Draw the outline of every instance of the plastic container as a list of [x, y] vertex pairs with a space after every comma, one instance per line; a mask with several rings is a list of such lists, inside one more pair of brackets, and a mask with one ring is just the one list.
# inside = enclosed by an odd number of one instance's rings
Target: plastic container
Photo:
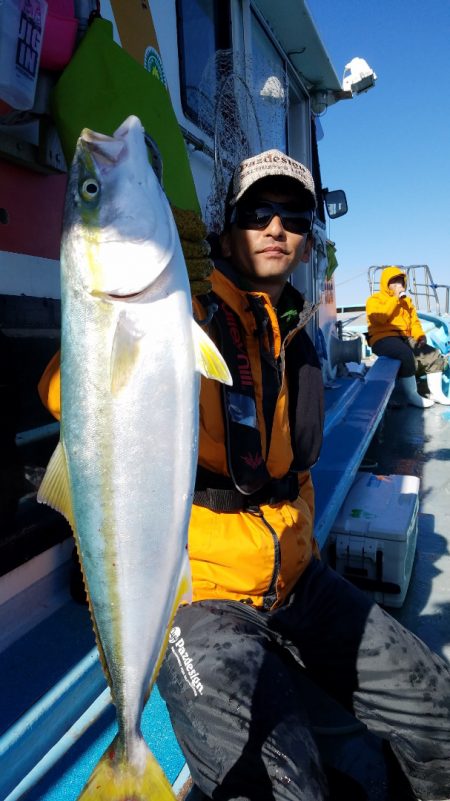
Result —
[[73, 0], [48, 0], [48, 9], [41, 55], [41, 68], [53, 71], [61, 71], [71, 59], [75, 46], [78, 27], [78, 21], [75, 17]]
[[0, 98], [17, 110], [26, 110], [32, 108], [35, 94], [47, 8], [47, 0], [0, 0]]
[[411, 575], [417, 540], [419, 496], [419, 480], [416, 476], [400, 475], [378, 476], [359, 471], [329, 534], [335, 556], [331, 561], [337, 572], [358, 586], [377, 602], [390, 607], [401, 607], [405, 598]]

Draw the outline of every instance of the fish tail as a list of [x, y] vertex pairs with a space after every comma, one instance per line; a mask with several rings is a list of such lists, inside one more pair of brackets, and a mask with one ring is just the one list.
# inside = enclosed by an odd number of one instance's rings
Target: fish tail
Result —
[[127, 759], [121, 746], [121, 741], [118, 734], [97, 765], [77, 801], [174, 801], [175, 797], [170, 784], [163, 771], [143, 740], [140, 743], [139, 766]]

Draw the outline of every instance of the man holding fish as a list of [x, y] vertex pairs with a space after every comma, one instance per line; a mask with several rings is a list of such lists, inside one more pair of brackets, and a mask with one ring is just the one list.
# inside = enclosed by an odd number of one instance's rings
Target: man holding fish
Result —
[[[218, 307], [208, 330], [224, 356], [233, 378], [232, 387], [201, 379], [199, 462], [189, 533], [189, 549], [195, 603], [179, 608], [169, 639], [169, 646], [157, 683], [169, 707], [172, 723], [197, 786], [210, 798], [261, 801], [318, 801], [329, 797], [326, 775], [310, 724], [308, 698], [311, 680], [365, 723], [369, 729], [388, 741], [412, 787], [413, 797], [429, 799], [450, 798], [450, 678], [448, 666], [373, 602], [320, 561], [313, 535], [314, 500], [309, 469], [319, 456], [322, 432], [322, 386], [319, 362], [304, 327], [314, 312], [287, 280], [310, 257], [315, 197], [313, 177], [303, 165], [275, 150], [242, 161], [235, 171], [227, 197], [220, 255], [212, 277], [213, 294], [193, 300], [196, 318], [205, 318], [209, 303]], [[187, 659], [201, 688], [193, 683], [183, 661]]]
[[[233, 382], [195, 327], [193, 337], [204, 345], [203, 373], [224, 383], [201, 378], [197, 471], [188, 535], [193, 603], [181, 603], [169, 631], [167, 652], [159, 673], [158, 686], [167, 703], [173, 726], [198, 789], [218, 801], [319, 801], [330, 797], [327, 775], [311, 726], [308, 706], [311, 681], [389, 743], [417, 799], [450, 798], [450, 678], [448, 666], [368, 598], [321, 562], [313, 533], [314, 498], [310, 469], [319, 456], [323, 423], [322, 377], [318, 358], [304, 327], [316, 310], [290, 285], [289, 276], [310, 258], [316, 197], [313, 179], [306, 166], [273, 149], [246, 160], [237, 166], [227, 195], [220, 256], [211, 277], [212, 291], [193, 299], [195, 319], [202, 321], [228, 366]], [[137, 727], [145, 684], [156, 676], [155, 654], [162, 648], [160, 635], [148, 653], [151, 671], [142, 670], [138, 700], [123, 701], [134, 680], [125, 670], [126, 661], [140, 665], [140, 631], [126, 633], [124, 620], [110, 622], [111, 606], [119, 607], [132, 584], [114, 582], [108, 599], [103, 596], [91, 560], [92, 542], [77, 535], [100, 650], [119, 710], [119, 740], [106, 768], [89, 783], [85, 798], [137, 799], [167, 797], [150, 776], [145, 749], [128, 731]], [[121, 297], [110, 340], [103, 335], [102, 354], [112, 351], [103, 396], [114, 395], [109, 418], [117, 423], [111, 437], [124, 430], [123, 417], [135, 398], [129, 394], [136, 366], [144, 374], [145, 315], [131, 314], [137, 296], [148, 296], [143, 276], [122, 288], [118, 269], [94, 269], [94, 296], [106, 293], [102, 283], [108, 278], [108, 304]], [[143, 470], [168, 458], [188, 506], [193, 478], [182, 478], [191, 451], [171, 441], [172, 457], [160, 437], [178, 428], [160, 411], [170, 402], [170, 415], [180, 414], [184, 383], [194, 370], [198, 346], [188, 352], [191, 366], [169, 391], [171, 371], [164, 373], [164, 387], [154, 396], [138, 434], [130, 433], [133, 448], [153, 447]], [[163, 268], [174, 238], [164, 230], [156, 253], [155, 304], [146, 314], [161, 310], [151, 336], [158, 341], [165, 326], [166, 299], [180, 296], [180, 285], [168, 284]], [[124, 509], [134, 520], [120, 546], [107, 545], [107, 570], [114, 574], [114, 558], [123, 560], [136, 529], [145, 561], [145, 517], [131, 496]], [[157, 528], [164, 528], [164, 504], [178, 504], [169, 470], [151, 475], [158, 489], [151, 502], [158, 511]], [[146, 614], [151, 616], [158, 601], [152, 583], [165, 593], [164, 541], [156, 552], [158, 564], [138, 593], [154, 592]], [[182, 539], [170, 551], [172, 588], [164, 603], [169, 611], [181, 596], [177, 583], [183, 578]], [[90, 149], [92, 160], [120, 163], [122, 131], [112, 149], [96, 139]], [[107, 456], [100, 458], [100, 496], [112, 499], [126, 478], [123, 470], [114, 485], [107, 482]], [[59, 389], [55, 364], [41, 392], [57, 414]], [[116, 792], [116, 750], [129, 774], [127, 754], [134, 758], [131, 779]], [[172, 348], [169, 337], [158, 350], [158, 369], [164, 371], [164, 352], [185, 362], [182, 342]], [[95, 209], [101, 201], [101, 188], [82, 173], [80, 187], [96, 194]], [[183, 432], [191, 419], [196, 447], [196, 414], [179, 417]], [[159, 438], [146, 439], [154, 413], [158, 419]], [[72, 425], [73, 433], [90, 411], [86, 403]], [[88, 443], [96, 424], [92, 418], [85, 446], [96, 459], [96, 448]], [[159, 613], [154, 626], [160, 632], [171, 615]], [[95, 795], [99, 777], [108, 784], [108, 795]], [[41, 494], [62, 505], [52, 489], [44, 486]], [[140, 486], [134, 458], [125, 465]], [[114, 535], [114, 514], [107, 512], [108, 534]], [[95, 528], [102, 515], [93, 505], [91, 524]], [[181, 308], [185, 326], [184, 306], [174, 306], [171, 332]], [[191, 408], [195, 384], [190, 384], [186, 404]], [[188, 526], [180, 506], [177, 525]], [[136, 790], [133, 775], [147, 776]], [[61, 450], [56, 460], [68, 475]], [[67, 515], [74, 516], [73, 504], [65, 502]], [[126, 434], [120, 434], [122, 453], [126, 450]], [[74, 528], [84, 525], [80, 511]], [[99, 254], [91, 248], [87, 263]], [[129, 704], [139, 710], [130, 718]], [[182, 340], [189, 341], [187, 322]], [[84, 158], [84, 172], [93, 166]]]

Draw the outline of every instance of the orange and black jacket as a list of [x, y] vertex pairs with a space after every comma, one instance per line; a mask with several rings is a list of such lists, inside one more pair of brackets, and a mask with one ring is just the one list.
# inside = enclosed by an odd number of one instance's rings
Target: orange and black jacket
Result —
[[425, 335], [413, 303], [409, 297], [399, 299], [389, 287], [389, 281], [401, 274], [404, 278], [406, 287], [407, 275], [401, 268], [394, 266], [388, 266], [382, 272], [380, 282], [380, 290], [368, 298], [366, 304], [366, 311], [368, 323], [368, 339], [371, 346], [381, 339], [396, 336], [418, 339]]
[[[267, 295], [239, 288], [229, 266], [221, 265], [212, 275], [213, 294], [194, 299], [194, 313], [198, 320], [204, 320], [212, 303], [220, 307], [206, 330], [224, 352], [235, 381], [229, 392], [218, 382], [202, 378], [200, 399], [199, 467], [189, 530], [189, 551], [193, 583], [193, 600], [232, 599], [270, 609], [282, 603], [314, 555], [319, 555], [313, 535], [314, 493], [309, 469], [318, 458], [322, 440], [323, 418], [323, 387], [321, 370], [315, 350], [304, 328], [308, 318], [304, 311], [302, 296], [288, 283], [276, 313]], [[44, 402], [58, 417], [59, 406], [58, 363], [56, 358], [48, 367], [38, 389]], [[236, 372], [244, 363], [245, 369], [241, 378], [248, 391], [242, 423], [234, 425], [241, 401]], [[225, 318], [236, 347], [235, 359], [229, 345], [223, 348]], [[257, 480], [252, 488], [251, 467], [256, 465]], [[253, 421], [244, 415], [250, 406], [253, 410]]]
[[[250, 451], [244, 426], [236, 431], [230, 425], [230, 401], [227, 395], [238, 391], [236, 371], [222, 342], [224, 322], [220, 323], [220, 313], [214, 316], [208, 332], [220, 347], [233, 375], [234, 385], [228, 390], [216, 382], [202, 378], [200, 403], [199, 473], [189, 532], [189, 550], [194, 586], [194, 599], [225, 598], [245, 601], [259, 607], [269, 608], [282, 603], [317, 550], [313, 536], [314, 495], [309, 469], [318, 458], [322, 440], [323, 418], [323, 383], [319, 362], [314, 348], [304, 328], [308, 318], [303, 309], [303, 297], [287, 283], [276, 313], [267, 295], [237, 287], [237, 279], [229, 265], [221, 264], [212, 275], [213, 295], [219, 305], [223, 305], [225, 314], [234, 321], [236, 347], [241, 357], [234, 362], [242, 365], [244, 354], [250, 366], [260, 449], [268, 481], [254, 493], [242, 496], [242, 507], [233, 511], [225, 503], [222, 511], [213, 489], [219, 488], [218, 497], [243, 483], [249, 493], [248, 470], [239, 470], [239, 463], [255, 463], [255, 451]], [[194, 299], [194, 311], [198, 319], [205, 318], [206, 300]]]

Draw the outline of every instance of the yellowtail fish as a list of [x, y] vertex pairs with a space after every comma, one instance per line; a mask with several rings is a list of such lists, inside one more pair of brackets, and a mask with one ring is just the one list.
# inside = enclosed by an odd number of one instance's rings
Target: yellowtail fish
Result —
[[164, 654], [168, 628], [182, 596], [189, 592], [190, 583], [187, 553], [187, 536], [197, 459], [199, 372], [230, 384], [230, 374], [219, 352], [193, 318], [186, 268], [170, 206], [149, 163], [142, 125], [136, 117], [129, 117], [111, 137], [83, 129], [69, 176], [61, 254], [62, 339], [61, 344], [61, 438], [41, 484], [39, 499], [64, 513], [74, 530], [100, 655], [117, 711], [118, 735], [95, 769], [80, 798], [84, 801], [142, 801], [146, 799], [173, 799], [172, 789], [143, 739], [140, 728], [142, 711]]

